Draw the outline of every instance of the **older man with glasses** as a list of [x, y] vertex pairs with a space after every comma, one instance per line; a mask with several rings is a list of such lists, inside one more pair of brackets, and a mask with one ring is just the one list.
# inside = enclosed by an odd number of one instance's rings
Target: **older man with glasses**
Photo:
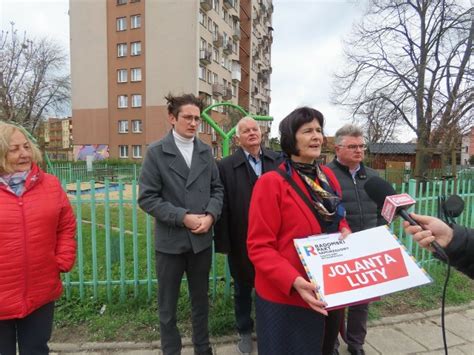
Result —
[[[336, 156], [334, 160], [327, 165], [335, 174], [342, 188], [342, 201], [346, 210], [346, 218], [352, 231], [355, 232], [385, 224], [385, 220], [381, 217], [380, 212], [377, 208], [376, 204], [369, 198], [364, 189], [364, 185], [370, 177], [378, 175], [376, 171], [370, 168], [366, 167], [363, 163], [366, 147], [362, 131], [359, 127], [349, 124], [343, 126], [336, 132], [335, 139], [335, 150]], [[367, 331], [368, 303], [348, 307], [347, 324], [345, 340], [347, 342], [349, 352], [354, 355], [361, 355], [365, 354], [363, 347]], [[337, 344], [333, 354], [338, 354]]]

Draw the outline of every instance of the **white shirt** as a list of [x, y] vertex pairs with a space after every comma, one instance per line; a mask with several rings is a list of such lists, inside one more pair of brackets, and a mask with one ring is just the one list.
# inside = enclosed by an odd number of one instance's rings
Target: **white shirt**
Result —
[[189, 169], [191, 166], [192, 158], [194, 146], [194, 137], [192, 138], [186, 138], [181, 136], [173, 129], [172, 133], [176, 144], [186, 163]]

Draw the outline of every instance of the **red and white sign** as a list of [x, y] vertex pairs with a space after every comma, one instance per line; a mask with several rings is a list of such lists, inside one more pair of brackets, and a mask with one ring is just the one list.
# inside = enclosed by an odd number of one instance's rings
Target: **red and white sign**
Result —
[[294, 240], [295, 246], [308, 275], [311, 281], [319, 286], [320, 295], [328, 304], [328, 309], [372, 299], [387, 294], [432, 282], [430, 278], [417, 264], [386, 226], [382, 226], [351, 234], [344, 240], [338, 240], [340, 234], [320, 235]]
[[390, 224], [394, 218], [396, 214], [398, 209], [403, 208], [409, 208], [417, 202], [408, 194], [404, 193], [405, 194], [401, 194], [389, 196], [386, 197], [381, 213], [382, 217]]

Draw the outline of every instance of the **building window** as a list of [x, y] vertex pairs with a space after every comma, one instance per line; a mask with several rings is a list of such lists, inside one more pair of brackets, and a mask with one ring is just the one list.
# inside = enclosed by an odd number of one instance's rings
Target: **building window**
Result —
[[137, 107], [141, 107], [142, 105], [142, 95], [140, 94], [133, 94], [132, 97], [132, 107], [136, 108]]
[[141, 28], [141, 15], [132, 15], [130, 19], [131, 21], [131, 29]]
[[126, 17], [120, 17], [116, 19], [116, 30], [119, 31], [125, 31], [127, 28], [127, 24]]
[[142, 131], [142, 120], [132, 120], [132, 133], [141, 133]]
[[119, 120], [118, 123], [118, 132], [121, 133], [128, 133], [129, 128], [128, 125], [128, 120]]
[[199, 15], [199, 23], [205, 27], [206, 27], [207, 23], [207, 17], [202, 10], [200, 10]]
[[122, 158], [128, 158], [128, 145], [119, 145], [119, 157]]
[[117, 72], [117, 82], [119, 83], [123, 83], [127, 82], [127, 76], [128, 72], [127, 69], [118, 69]]
[[213, 82], [214, 84], [218, 84], [218, 75], [217, 73], [213, 73]]
[[128, 96], [126, 95], [119, 95], [118, 98], [118, 108], [127, 108], [128, 106]]
[[218, 63], [219, 61], [219, 50], [217, 48], [213, 48], [213, 61]]
[[202, 119], [198, 128], [198, 133], [203, 133], [205, 132], [205, 128], [204, 128], [207, 123], [204, 121]]
[[206, 78], [206, 68], [204, 66], [200, 66], [199, 69], [199, 78], [200, 80], [204, 80], [205, 82]]
[[141, 54], [141, 42], [132, 42], [131, 45], [131, 54], [132, 56], [136, 56]]
[[131, 4], [132, 3], [140, 2], [140, 0], [130, 0]]
[[117, 44], [117, 56], [120, 57], [125, 57], [127, 54], [127, 44], [125, 43], [121, 43]]
[[127, 0], [118, 0], [116, 1], [117, 5], [123, 5], [127, 3]]
[[212, 0], [213, 8], [219, 15], [220, 12], [220, 5], [219, 0]]
[[142, 146], [140, 145], [132, 145], [132, 154], [133, 158], [141, 158], [142, 156]]
[[131, 71], [131, 81], [133, 82], [137, 82], [142, 80], [142, 77], [141, 68], [132, 68]]

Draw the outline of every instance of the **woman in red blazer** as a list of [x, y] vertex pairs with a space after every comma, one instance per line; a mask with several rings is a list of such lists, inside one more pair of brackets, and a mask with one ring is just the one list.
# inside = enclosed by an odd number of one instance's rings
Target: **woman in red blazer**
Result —
[[49, 354], [49, 349], [47, 343], [51, 335], [53, 321], [54, 301], [59, 298], [62, 292], [60, 273], [69, 271], [74, 264], [76, 248], [75, 238], [76, 224], [70, 203], [57, 178], [42, 171], [36, 164], [41, 160], [41, 155], [37, 147], [29, 140], [25, 131], [13, 125], [0, 122], [0, 351], [1, 355], [15, 355], [17, 342], [20, 355]]
[[333, 348], [338, 329], [337, 320], [332, 326], [330, 344], [325, 344], [323, 350], [325, 317], [328, 313], [323, 302], [317, 299], [315, 285], [310, 283], [293, 244], [294, 239], [322, 233], [333, 233], [339, 231], [345, 236], [350, 232], [340, 200], [341, 190], [338, 182], [330, 169], [317, 163], [323, 142], [323, 131], [324, 117], [319, 111], [304, 106], [293, 111], [280, 123], [281, 147], [289, 158], [278, 168], [294, 181], [314, 207], [315, 214], [291, 185], [276, 171], [264, 174], [256, 183], [252, 196], [249, 213], [248, 244], [249, 257], [255, 267], [256, 310], [258, 345], [258, 355], [321, 354], [331, 352]]

